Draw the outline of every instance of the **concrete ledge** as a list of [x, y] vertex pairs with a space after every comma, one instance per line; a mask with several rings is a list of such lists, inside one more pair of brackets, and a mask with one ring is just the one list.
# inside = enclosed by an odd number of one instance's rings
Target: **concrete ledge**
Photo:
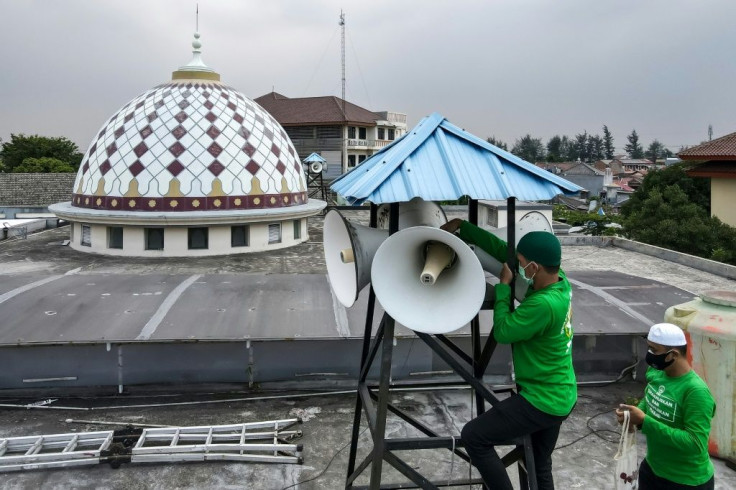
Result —
[[714, 274], [723, 277], [731, 279], [736, 279], [736, 266], [726, 264], [719, 262], [650, 245], [618, 237], [613, 237], [613, 245], [620, 248], [652, 256]]
[[598, 246], [600, 247], [611, 246], [613, 237], [609, 236], [600, 236], [578, 235], [556, 235], [562, 246]]
[[563, 246], [596, 246], [600, 247], [613, 246], [627, 250], [651, 256], [675, 263], [683, 265], [730, 279], [736, 280], [736, 266], [731, 265], [659, 247], [618, 237], [600, 236], [570, 235], [572, 236], [557, 236]]

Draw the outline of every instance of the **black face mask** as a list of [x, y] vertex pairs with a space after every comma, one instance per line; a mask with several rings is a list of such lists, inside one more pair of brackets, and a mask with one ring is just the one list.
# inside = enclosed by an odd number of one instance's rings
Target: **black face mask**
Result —
[[655, 369], [659, 370], [663, 370], [669, 366], [674, 362], [674, 358], [667, 361], [664, 359], [673, 351], [671, 350], [661, 354], [657, 355], [648, 350], [645, 360], [647, 364]]

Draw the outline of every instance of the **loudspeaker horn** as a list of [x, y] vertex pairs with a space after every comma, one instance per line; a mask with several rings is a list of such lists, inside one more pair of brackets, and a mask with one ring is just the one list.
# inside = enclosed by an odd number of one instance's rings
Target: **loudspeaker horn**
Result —
[[322, 162], [316, 161], [309, 164], [309, 168], [310, 172], [317, 174], [321, 173], [323, 169], [323, 165]]
[[[546, 231], [550, 233], [554, 233], [553, 228], [548, 219], [541, 213], [537, 211], [530, 211], [521, 218], [516, 224], [515, 240], [517, 245], [522, 236], [532, 231]], [[501, 228], [489, 230], [488, 231], [497, 237], [505, 241], [508, 241], [508, 227]]]
[[[412, 226], [429, 226], [438, 228], [447, 222], [447, 218], [443, 209], [436, 203], [432, 201], [426, 201], [418, 197], [416, 197], [407, 202], [403, 202], [399, 204], [399, 224], [398, 229], [402, 230]], [[390, 204], [383, 204], [378, 207], [377, 214], [377, 228], [388, 229], [389, 225], [389, 216]]]
[[[331, 285], [339, 302], [346, 307], [351, 307], [355, 302], [360, 292], [370, 281], [370, 271], [374, 255], [378, 247], [388, 236], [389, 205], [380, 205], [377, 214], [379, 229], [353, 223], [343, 217], [339, 212], [332, 210], [326, 214], [324, 222], [324, 244], [325, 260]], [[439, 205], [431, 201], [425, 201], [420, 198], [415, 198], [410, 201], [399, 203], [399, 229], [422, 225], [439, 227], [447, 221], [445, 213]]]
[[477, 314], [482, 305], [486, 289], [485, 275], [478, 259], [468, 245], [454, 235], [440, 229], [426, 226], [414, 226], [395, 233], [385, 240], [378, 249], [373, 260], [371, 279], [374, 291], [384, 310], [398, 322], [415, 331], [433, 334], [448, 333], [464, 326]]
[[346, 307], [351, 307], [357, 299], [359, 293], [370, 281], [370, 274], [373, 258], [378, 248], [388, 238], [388, 231], [352, 223], [335, 210], [331, 210], [325, 215], [324, 224], [324, 235], [323, 244], [329, 280], [339, 302]]
[[[545, 231], [550, 233], [554, 232], [552, 227], [547, 218], [543, 214], [536, 211], [532, 211], [523, 216], [516, 225], [515, 236], [516, 245], [522, 237], [531, 231]], [[502, 269], [502, 263], [475, 245], [471, 244], [470, 247], [478, 258], [483, 269], [496, 277], [499, 277]], [[522, 301], [526, 295], [529, 285], [521, 280], [516, 280], [514, 295], [518, 301]], [[505, 227], [490, 231], [489, 232], [501, 239], [507, 242], [508, 229]]]

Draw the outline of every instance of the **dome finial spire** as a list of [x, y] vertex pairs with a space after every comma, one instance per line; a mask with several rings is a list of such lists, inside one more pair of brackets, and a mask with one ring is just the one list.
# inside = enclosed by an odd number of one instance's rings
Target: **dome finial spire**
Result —
[[[173, 73], [172, 79], [197, 78], [202, 78], [206, 79], [219, 80], [219, 75], [212, 69], [205, 65], [201, 57], [201, 47], [200, 36], [198, 26], [198, 3], [196, 9], [194, 40], [192, 42], [193, 54], [193, 58], [188, 64], [181, 67]], [[202, 75], [195, 75], [198, 73]]]

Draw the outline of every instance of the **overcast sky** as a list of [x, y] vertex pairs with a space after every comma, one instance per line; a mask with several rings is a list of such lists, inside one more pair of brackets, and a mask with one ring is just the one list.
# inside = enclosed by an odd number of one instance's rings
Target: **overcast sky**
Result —
[[67, 136], [85, 151], [104, 122], [130, 99], [158, 84], [170, 80], [171, 72], [191, 59], [191, 43], [195, 25], [195, 6], [198, 2], [203, 61], [222, 75], [222, 81], [253, 99], [273, 90], [289, 97], [341, 95], [340, 31], [338, 20], [341, 8], [346, 15], [347, 100], [374, 111], [388, 110], [407, 114], [410, 127], [433, 111], [480, 137], [495, 136], [510, 145], [527, 132], [546, 143], [552, 135], [601, 134], [604, 123], [612, 131], [616, 148], [622, 149], [631, 130], [636, 129], [645, 147], [656, 137], [673, 151], [706, 140], [710, 123], [715, 137], [736, 131], [736, 0], [400, 0], [345, 1], [309, 0], [0, 0], [2, 67], [0, 71], [0, 138], [6, 142], [12, 133]]

